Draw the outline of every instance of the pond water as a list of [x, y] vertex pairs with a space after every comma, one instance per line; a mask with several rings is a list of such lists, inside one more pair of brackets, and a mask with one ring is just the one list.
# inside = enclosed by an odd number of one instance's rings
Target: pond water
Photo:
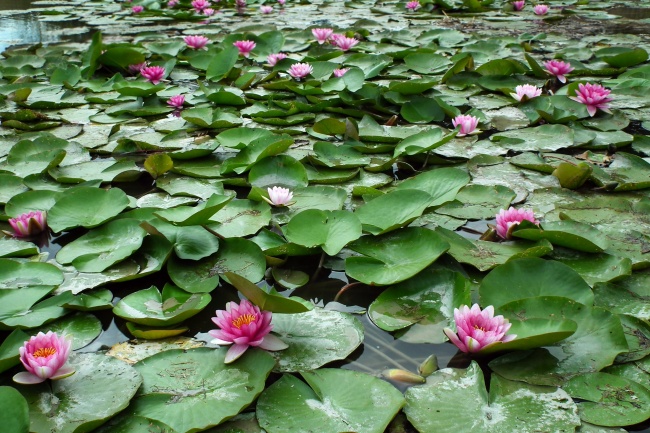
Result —
[[[370, 321], [365, 311], [381, 292], [379, 288], [363, 284], [340, 291], [349, 282], [346, 274], [340, 271], [320, 268], [318, 255], [306, 258], [291, 258], [286, 266], [310, 275], [319, 272], [319, 277], [310, 282], [307, 290], [299, 288], [281, 293], [298, 295], [320, 306], [353, 313], [362, 321], [365, 331], [365, 342], [346, 359], [329, 365], [381, 376], [383, 370], [397, 368], [415, 372], [423, 360], [433, 353], [437, 356], [440, 368], [449, 367], [466, 368], [470, 363], [470, 358], [461, 354], [452, 344], [410, 344], [387, 332], [382, 331]], [[102, 16], [86, 16], [66, 2], [26, 2], [19, 5], [7, 0], [0, 0], [0, 52], [10, 47], [61, 42], [72, 43], [87, 43], [95, 29], [105, 30], [105, 40], [119, 41], [122, 34], [130, 40], [145, 40], [157, 32], [164, 31], [175, 35], [188, 29], [172, 29], [165, 19], [152, 19], [142, 33], [133, 26], [122, 23], [109, 23], [111, 8], [106, 9]], [[581, 21], [561, 20], [557, 22], [531, 24], [528, 29], [532, 31], [554, 30], [567, 33], [576, 28], [576, 22], [589, 23], [579, 31], [589, 35], [596, 33], [609, 34], [625, 32], [643, 35], [650, 34], [650, 24], [641, 21], [633, 25], [610, 20], [601, 28], [596, 28], [597, 21], [588, 17]], [[78, 352], [93, 352], [100, 351], [131, 338], [124, 320], [116, 317], [109, 311], [95, 313], [102, 323], [102, 334], [93, 342]], [[213, 300], [203, 311], [188, 321], [189, 330], [185, 335], [206, 339], [205, 332], [215, 327], [210, 320], [216, 309], [222, 308], [225, 302], [238, 299], [237, 290], [225, 284], [212, 294]], [[110, 285], [114, 304], [133, 291], [135, 285], [139, 289], [152, 284], [160, 287], [170, 279], [164, 270], [144, 281], [126, 282]], [[508, 33], [501, 22], [477, 22], [472, 18], [455, 18], [444, 22], [441, 27], [472, 31], [487, 28]], [[650, 9], [622, 7], [606, 8], [606, 14], [617, 15], [631, 20], [642, 21], [650, 18]], [[63, 246], [79, 237], [86, 230], [78, 230], [53, 239], [40, 250], [54, 257]], [[467, 239], [477, 239], [495, 220], [480, 220], [467, 222], [459, 232]], [[317, 11], [310, 10], [310, 25], [336, 22], [336, 17], [329, 15], [338, 6], [329, 2]], [[151, 179], [145, 175], [144, 184], [128, 185], [122, 188], [137, 199], [151, 188]], [[294, 22], [307, 13], [298, 6], [277, 17], [279, 22]], [[397, 17], [387, 21], [394, 25], [396, 33], [411, 26], [408, 18]], [[649, 423], [626, 428], [631, 432], [650, 432]], [[223, 23], [240, 20], [236, 14], [224, 14]], [[631, 127], [622, 129], [627, 132], [642, 129], [639, 121], [635, 120]], [[206, 34], [216, 34], [221, 30], [216, 26], [208, 26]], [[409, 385], [402, 382], [391, 382], [403, 392]], [[262, 20], [257, 16], [251, 16], [251, 28], [259, 24]], [[342, 26], [357, 19], [347, 16], [340, 19]], [[415, 173], [413, 167], [404, 163], [404, 173]], [[526, 196], [519, 194], [516, 201], [523, 202]], [[1, 342], [9, 333], [0, 331]], [[479, 101], [490, 109], [491, 101]], [[403, 173], [394, 166], [394, 171], [400, 178]], [[471, 97], [458, 91], [458, 98]], [[496, 129], [480, 137], [487, 139]], [[488, 358], [480, 362], [486, 370]], [[243, 199], [246, 194], [233, 187]], [[166, 118], [171, 121], [175, 118], [171, 114]], [[257, 285], [265, 287], [264, 280]], [[404, 73], [398, 69], [395, 74]], [[266, 278], [271, 285], [272, 278]], [[290, 41], [296, 45], [300, 42]]]

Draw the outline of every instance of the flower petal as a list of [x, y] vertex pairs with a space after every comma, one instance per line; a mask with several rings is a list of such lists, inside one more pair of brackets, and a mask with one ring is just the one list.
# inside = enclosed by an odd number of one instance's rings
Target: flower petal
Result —
[[249, 347], [250, 346], [246, 345], [234, 344], [228, 351], [225, 358], [224, 363], [228, 364], [233, 362], [239, 358]]
[[19, 372], [13, 376], [14, 382], [25, 385], [36, 384], [41, 383], [47, 379], [42, 378], [28, 372]]
[[277, 351], [285, 349], [289, 347], [286, 343], [279, 338], [271, 334], [267, 334], [264, 338], [262, 342], [259, 346], [262, 349], [273, 351]]

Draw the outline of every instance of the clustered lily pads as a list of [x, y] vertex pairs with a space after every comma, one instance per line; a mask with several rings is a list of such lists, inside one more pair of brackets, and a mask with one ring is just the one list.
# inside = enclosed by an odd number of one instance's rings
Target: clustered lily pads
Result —
[[[53, 7], [47, 15], [70, 14], [99, 27], [87, 41], [11, 48], [0, 62], [0, 223], [5, 234], [0, 243], [0, 422], [17, 432], [136, 432], [154, 429], [170, 433], [243, 430], [254, 432], [380, 432], [411, 428], [423, 433], [445, 431], [611, 431], [650, 420], [650, 273], [650, 100], [644, 91], [650, 84], [649, 33], [573, 35], [576, 15], [587, 25], [606, 26], [616, 21], [614, 2], [470, 0], [323, 2], [199, 0], [135, 0], [83, 4], [84, 15], [72, 6]], [[139, 340], [105, 351], [101, 344], [108, 335], [106, 321]], [[407, 359], [398, 347], [417, 343], [419, 359]], [[460, 349], [439, 371], [436, 355]], [[364, 365], [364, 351], [376, 360]]]

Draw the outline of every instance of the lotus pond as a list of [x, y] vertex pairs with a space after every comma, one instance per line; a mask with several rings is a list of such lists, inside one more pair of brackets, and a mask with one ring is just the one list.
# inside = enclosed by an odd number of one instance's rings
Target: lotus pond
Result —
[[[0, 64], [0, 230], [0, 331], [0, 424], [6, 432], [247, 432], [394, 432], [570, 432], [597, 433], [647, 431], [650, 408], [650, 67], [650, 2], [563, 0], [540, 3], [487, 0], [234, 2], [134, 0], [130, 2], [46, 0], [19, 7], [1, 0]], [[34, 368], [20, 350], [37, 360], [60, 363], [50, 370]], [[244, 297], [256, 305], [237, 316], [236, 307]], [[272, 312], [272, 334], [264, 321]], [[246, 331], [246, 341], [231, 336]]]

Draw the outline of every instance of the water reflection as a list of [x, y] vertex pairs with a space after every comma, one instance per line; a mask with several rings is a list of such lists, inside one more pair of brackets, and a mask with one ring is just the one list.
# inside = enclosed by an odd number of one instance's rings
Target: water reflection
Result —
[[[37, 10], [32, 8], [31, 1], [20, 1], [0, 0], [0, 19], [2, 23], [0, 27], [0, 53], [15, 45], [29, 45], [41, 43], [50, 43], [62, 41], [82, 41], [87, 39], [90, 31], [79, 19], [70, 20], [68, 15], [60, 15], [61, 21], [44, 21], [45, 16], [40, 14]], [[58, 16], [50, 16], [50, 18]]]

